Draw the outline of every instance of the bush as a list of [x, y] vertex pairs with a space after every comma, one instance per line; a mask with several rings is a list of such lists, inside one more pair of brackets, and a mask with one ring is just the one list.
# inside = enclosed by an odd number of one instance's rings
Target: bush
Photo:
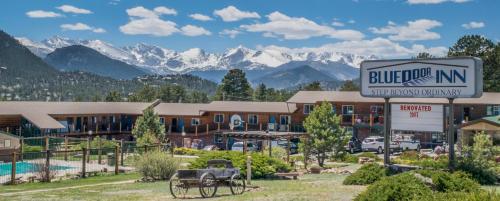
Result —
[[23, 153], [36, 152], [40, 152], [44, 150], [44, 147], [42, 146], [33, 146], [25, 144], [23, 144]]
[[463, 172], [459, 171], [452, 173], [447, 172], [443, 171], [429, 170], [419, 170], [416, 172], [423, 176], [431, 178], [436, 190], [442, 192], [474, 192], [479, 190], [480, 186], [478, 183], [471, 179], [469, 175]]
[[194, 149], [181, 147], [179, 148], [174, 148], [174, 154], [179, 155], [193, 155], [197, 156], [201, 155], [201, 154], [206, 152], [206, 151]]
[[332, 157], [331, 160], [333, 161], [351, 163], [358, 163], [360, 157], [365, 157], [375, 159], [375, 161], [381, 161], [381, 160], [375, 153], [369, 152], [363, 152], [360, 154], [356, 155], [348, 153], [345, 153], [336, 157]]
[[460, 170], [467, 173], [471, 175], [474, 180], [483, 185], [490, 185], [494, 184], [498, 180], [498, 176], [494, 170], [494, 169], [490, 168], [488, 165], [484, 164], [470, 160], [463, 160], [458, 162], [457, 166], [457, 170]]
[[402, 152], [400, 156], [398, 157], [402, 160], [419, 160], [420, 156], [419, 158], [419, 153], [413, 150], [409, 151], [406, 151]]
[[[277, 159], [284, 160], [285, 160], [287, 156], [287, 152], [285, 148], [278, 146], [274, 147], [272, 147], [271, 153], [272, 157]], [[267, 147], [264, 148], [264, 153], [269, 153], [269, 148]]]
[[173, 174], [175, 173], [179, 166], [178, 161], [171, 157], [167, 153], [156, 151], [145, 153], [135, 161], [135, 166], [138, 172], [142, 175], [144, 179], [149, 180], [165, 180], [170, 179]]
[[[259, 153], [252, 153], [252, 162], [251, 166], [252, 178], [256, 179], [261, 178], [272, 177], [275, 173], [280, 172], [288, 172], [292, 169], [289, 165], [282, 161]], [[241, 152], [231, 151], [212, 151], [201, 154], [199, 158], [198, 158], [189, 165], [189, 169], [196, 169], [207, 168], [207, 160], [218, 159], [224, 159], [232, 161], [234, 167], [239, 168], [242, 176], [246, 176], [246, 162], [247, 156]]]
[[499, 194], [495, 192], [490, 192], [483, 190], [479, 190], [481, 191], [469, 192], [470, 193], [462, 192], [457, 192], [439, 193], [435, 193], [430, 196], [432, 197], [425, 198], [420, 200], [436, 200], [457, 201], [495, 201], [500, 200], [500, 194]]
[[426, 197], [431, 197], [432, 192], [430, 188], [426, 186], [423, 182], [410, 173], [404, 173], [393, 176], [385, 177], [369, 186], [365, 191], [358, 195], [355, 199], [357, 201], [376, 201], [399, 200], [426, 200], [419, 198]]
[[372, 164], [368, 164], [364, 165], [359, 169], [355, 172], [347, 177], [343, 182], [344, 185], [362, 185], [371, 184], [375, 182], [388, 175], [388, 170], [384, 167], [380, 165], [374, 163]]

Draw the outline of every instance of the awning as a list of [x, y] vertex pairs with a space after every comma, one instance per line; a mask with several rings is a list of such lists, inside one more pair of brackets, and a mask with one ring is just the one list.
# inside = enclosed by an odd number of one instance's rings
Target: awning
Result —
[[36, 126], [41, 129], [58, 129], [65, 128], [65, 126], [60, 123], [53, 118], [46, 114], [40, 113], [23, 113], [22, 116], [30, 122]]

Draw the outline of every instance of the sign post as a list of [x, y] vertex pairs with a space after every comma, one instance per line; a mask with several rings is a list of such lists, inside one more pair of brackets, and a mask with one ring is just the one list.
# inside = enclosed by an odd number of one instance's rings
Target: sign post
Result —
[[385, 102], [384, 107], [384, 165], [390, 164], [389, 152], [390, 128], [392, 122], [389, 122], [390, 110], [389, 98], [445, 98], [449, 100], [448, 133], [449, 155], [449, 168], [453, 170], [455, 156], [454, 147], [453, 102], [455, 98], [476, 98], [482, 96], [483, 80], [483, 63], [481, 59], [473, 57], [455, 57], [451, 58], [425, 59], [372, 60], [362, 62], [360, 67], [361, 95], [365, 97], [375, 97], [384, 98]]

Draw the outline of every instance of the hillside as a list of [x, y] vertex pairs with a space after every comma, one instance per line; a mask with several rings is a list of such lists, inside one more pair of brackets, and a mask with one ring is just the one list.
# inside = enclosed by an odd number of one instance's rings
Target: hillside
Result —
[[285, 88], [290, 88], [315, 81], [331, 81], [336, 79], [329, 76], [324, 73], [317, 70], [309, 66], [301, 66], [295, 68], [282, 70], [273, 72], [265, 75], [254, 80], [252, 80], [252, 83], [263, 83], [269, 87], [282, 89]]
[[62, 71], [80, 71], [93, 73], [98, 75], [111, 77], [117, 79], [129, 79], [146, 74], [146, 73], [135, 66], [116, 60], [110, 58], [93, 49], [80, 45], [74, 45], [66, 47], [59, 48], [45, 57], [44, 61]]

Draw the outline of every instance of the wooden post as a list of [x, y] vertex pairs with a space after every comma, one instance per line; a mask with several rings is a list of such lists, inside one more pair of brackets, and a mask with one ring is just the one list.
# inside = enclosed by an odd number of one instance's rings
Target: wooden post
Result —
[[67, 161], [68, 159], [68, 139], [67, 135], [65, 136], [64, 137], [64, 152], [65, 150], [64, 155], [64, 160]]
[[198, 125], [196, 125], [195, 128], [195, 136], [198, 136]]
[[21, 136], [20, 143], [20, 161], [23, 161], [24, 145], [24, 137]]
[[269, 153], [269, 157], [272, 157], [272, 139], [270, 135], [269, 137], [269, 141], [268, 139], [269, 143], [269, 151], [268, 149]]
[[121, 166], [124, 166], [124, 154], [125, 150], [123, 149], [125, 149], [124, 145], [124, 141], [125, 140], [121, 139], [120, 144], [121, 149], [120, 156], [120, 160]]
[[370, 127], [374, 126], [373, 125], [373, 114], [370, 113]]
[[90, 142], [90, 137], [87, 137], [87, 150], [89, 153], [87, 154], [87, 158], [86, 159], [87, 163], [90, 163], [90, 149], [91, 149]]
[[262, 131], [262, 123], [260, 123], [259, 126], [259, 130]]
[[247, 184], [250, 185], [251, 185], [251, 163], [252, 157], [249, 155], [248, 154], [246, 163], [247, 169]]
[[225, 145], [225, 150], [228, 150], [228, 142], [227, 135], [225, 135], [223, 136]]
[[352, 119], [351, 117], [352, 121], [352, 125], [356, 124], [355, 123], [355, 114], [352, 114]]
[[102, 152], [101, 137], [99, 137], [98, 140], [98, 164], [101, 164], [102, 156], [101, 158]]
[[51, 151], [49, 150], [46, 151], [46, 155], [45, 172], [45, 180], [46, 182], [50, 182], [51, 178], [50, 177], [50, 157]]
[[[16, 158], [17, 160], [16, 156], [16, 152], [14, 152], [16, 151], [12, 152], [12, 159], [11, 163], [12, 161], [11, 174], [11, 184], [14, 185], [16, 184]], [[22, 153], [21, 154], [22, 156]]]
[[244, 138], [243, 145], [243, 154], [246, 154], [247, 150], [247, 140], [244, 134], [243, 137]]
[[217, 130], [219, 133], [220, 129], [220, 123], [217, 123]]
[[44, 139], [45, 139], [45, 150], [44, 151], [50, 150], [49, 149], [49, 136], [46, 135]]
[[390, 165], [390, 125], [389, 121], [390, 109], [390, 102], [389, 104], [390, 99], [388, 98], [384, 98], [384, 165]]
[[120, 134], [122, 131], [122, 123], [121, 118], [120, 116], [119, 129]]
[[209, 124], [206, 124], [206, 135], [210, 134], [209, 133]]
[[87, 152], [87, 148], [83, 148], [82, 151], [83, 156], [82, 159], [82, 168], [81, 173], [82, 173], [81, 177], [84, 178], [86, 177], [86, 162]]
[[248, 123], [245, 123], [245, 132], [248, 132]]
[[115, 146], [115, 175], [118, 175], [119, 171], [119, 156], [118, 158], [119, 150], [119, 146]]
[[290, 140], [290, 133], [287, 137], [287, 156], [286, 160], [288, 164], [290, 161], [290, 147], [291, 149], [290, 145], [291, 147]]
[[453, 105], [454, 100], [453, 98], [449, 98], [448, 110], [448, 140], [448, 144], [449, 148], [448, 153], [449, 157], [449, 162], [448, 166], [450, 170], [454, 170], [455, 168], [455, 156], [454, 143], [455, 145], [454, 136], [454, 103]]

